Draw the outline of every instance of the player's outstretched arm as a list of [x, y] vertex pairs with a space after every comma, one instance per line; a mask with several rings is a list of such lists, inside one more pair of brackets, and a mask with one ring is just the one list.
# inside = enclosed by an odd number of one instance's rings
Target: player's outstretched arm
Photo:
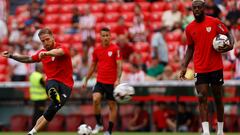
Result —
[[60, 56], [64, 55], [64, 52], [62, 48], [56, 48], [58, 49], [53, 49], [49, 51], [43, 52], [40, 53], [40, 58], [41, 58], [45, 56], [49, 56], [53, 57]]
[[29, 56], [17, 54], [13, 54], [7, 51], [4, 51], [4, 53], [3, 51], [1, 55], [4, 57], [13, 59], [19, 62], [26, 63], [34, 63], [35, 61]]
[[187, 69], [188, 65], [190, 62], [193, 56], [194, 50], [194, 45], [188, 45], [188, 46], [184, 60], [181, 66], [180, 79], [184, 79], [185, 80], [186, 79], [185, 76]]

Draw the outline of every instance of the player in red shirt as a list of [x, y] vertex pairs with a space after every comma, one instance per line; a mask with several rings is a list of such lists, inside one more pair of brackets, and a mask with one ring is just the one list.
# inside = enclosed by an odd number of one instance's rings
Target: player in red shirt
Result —
[[212, 42], [214, 37], [218, 34], [223, 34], [229, 37], [230, 42], [230, 46], [222, 47], [218, 48], [222, 52], [226, 52], [232, 49], [234, 44], [234, 40], [233, 37], [227, 29], [225, 25], [216, 18], [211, 17], [204, 14], [205, 4], [205, 0], [193, 0], [192, 4], [192, 8], [195, 20], [190, 23], [186, 28], [185, 33], [186, 31], [187, 42], [188, 46], [184, 62], [183, 62], [181, 71], [180, 76], [181, 79], [185, 79], [186, 70], [189, 63], [193, 56], [195, 72], [196, 72], [195, 76], [196, 80], [195, 85], [198, 93], [199, 101], [200, 114], [202, 122], [203, 135], [210, 135], [209, 131], [208, 114], [208, 103], [207, 99], [209, 86], [210, 86], [215, 100], [217, 110], [218, 124], [217, 122], [218, 128], [217, 135], [223, 135], [223, 121], [224, 111], [222, 99], [223, 94], [223, 90], [222, 86], [224, 82], [223, 81], [223, 66], [221, 53], [217, 52], [213, 48]]
[[28, 134], [28, 135], [32, 135], [44, 127], [47, 123], [51, 121], [56, 113], [65, 103], [69, 97], [71, 93], [71, 90], [73, 86], [73, 80], [72, 75], [73, 71], [72, 67], [71, 58], [68, 48], [65, 47], [55, 42], [53, 35], [50, 29], [45, 28], [41, 30], [40, 31], [38, 35], [43, 45], [44, 49], [38, 51], [35, 55], [31, 56], [20, 55], [16, 54], [12, 54], [7, 51], [2, 52], [2, 56], [13, 59], [20, 62], [25, 63], [43, 62], [43, 68], [47, 77], [46, 86], [46, 92], [51, 100], [52, 100], [51, 103], [48, 108], [42, 116], [38, 119], [36, 124], [33, 128]]
[[94, 51], [92, 55], [93, 56], [93, 60], [85, 80], [82, 87], [86, 88], [88, 80], [94, 72], [97, 67], [97, 82], [93, 90], [93, 105], [97, 124], [94, 130], [93, 129], [93, 134], [97, 134], [100, 130], [103, 130], [103, 125], [101, 115], [100, 104], [101, 106], [101, 100], [104, 96], [108, 101], [108, 103], [110, 110], [109, 120], [109, 124], [108, 131], [104, 133], [106, 134], [104, 135], [111, 135], [112, 133], [112, 128], [113, 128], [117, 113], [117, 106], [114, 98], [113, 95], [114, 86], [118, 85], [119, 83], [122, 71], [122, 59], [120, 53], [119, 47], [117, 45], [113, 44], [110, 42], [111, 36], [110, 31], [109, 29], [105, 27], [101, 29], [101, 38], [102, 44], [94, 49]]

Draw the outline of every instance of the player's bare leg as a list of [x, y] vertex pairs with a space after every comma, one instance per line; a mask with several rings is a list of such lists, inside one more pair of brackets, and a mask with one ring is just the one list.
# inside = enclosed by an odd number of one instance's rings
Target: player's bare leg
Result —
[[210, 135], [209, 127], [208, 116], [208, 99], [207, 101], [208, 95], [208, 91], [209, 85], [207, 84], [199, 84], [195, 86], [197, 87], [196, 88], [198, 92], [199, 104], [200, 115], [202, 122], [203, 135]]
[[29, 135], [35, 135], [33, 134], [38, 133], [36, 132], [40, 130], [44, 127], [45, 127], [48, 122], [44, 117], [43, 114], [37, 121], [35, 126], [34, 127], [28, 134]]
[[224, 107], [222, 99], [223, 95], [223, 90], [222, 85], [212, 85], [212, 87], [211, 85], [214, 97], [217, 110], [217, 121], [218, 119], [217, 126], [217, 135], [222, 135], [224, 134], [223, 131], [224, 114]]
[[108, 103], [110, 111], [109, 116], [109, 120], [108, 131], [104, 133], [106, 134], [103, 135], [111, 135], [112, 134], [112, 130], [114, 126], [114, 123], [116, 119], [117, 113], [117, 105], [115, 101], [109, 100]]
[[99, 131], [103, 130], [103, 124], [101, 116], [101, 100], [102, 96], [101, 93], [96, 92], [94, 93], [93, 94], [93, 106], [96, 119], [97, 124], [96, 125], [93, 131], [92, 132], [93, 134], [97, 134]]

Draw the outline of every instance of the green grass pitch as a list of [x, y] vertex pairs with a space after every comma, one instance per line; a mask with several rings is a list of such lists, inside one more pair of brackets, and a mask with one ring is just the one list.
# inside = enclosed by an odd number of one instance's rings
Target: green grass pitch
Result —
[[[157, 132], [114, 132], [113, 135], [202, 135], [199, 133], [173, 133]], [[42, 133], [38, 133], [37, 135], [77, 135], [77, 132], [40, 132]], [[25, 132], [0, 132], [0, 135], [27, 135], [27, 133]], [[240, 133], [227, 133], [224, 135], [239, 135]], [[216, 135], [216, 133], [211, 133], [211, 135]], [[96, 134], [99, 135], [103, 135], [103, 133], [98, 133], [100, 134]]]

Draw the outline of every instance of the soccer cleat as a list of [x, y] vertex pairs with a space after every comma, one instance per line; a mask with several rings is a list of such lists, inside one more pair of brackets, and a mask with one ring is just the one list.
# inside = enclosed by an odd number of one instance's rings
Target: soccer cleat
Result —
[[102, 125], [98, 125], [98, 123], [93, 130], [92, 133], [92, 134], [96, 134], [103, 130], [103, 126]]
[[51, 88], [48, 93], [49, 97], [53, 100], [54, 103], [59, 104], [60, 104], [60, 96], [56, 89], [55, 88]]
[[108, 131], [104, 132], [104, 135], [110, 135], [112, 134]]

